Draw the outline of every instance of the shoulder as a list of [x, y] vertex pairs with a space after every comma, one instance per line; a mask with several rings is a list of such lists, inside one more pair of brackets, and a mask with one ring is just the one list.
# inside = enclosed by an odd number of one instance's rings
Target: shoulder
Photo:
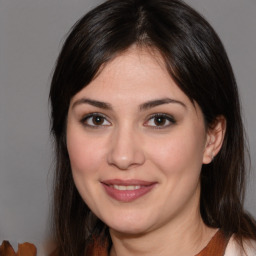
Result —
[[244, 248], [244, 251], [243, 249], [236, 241], [233, 236], [231, 237], [226, 249], [225, 254], [224, 256], [255, 256], [256, 254], [256, 241], [252, 240], [244, 240], [243, 244]]

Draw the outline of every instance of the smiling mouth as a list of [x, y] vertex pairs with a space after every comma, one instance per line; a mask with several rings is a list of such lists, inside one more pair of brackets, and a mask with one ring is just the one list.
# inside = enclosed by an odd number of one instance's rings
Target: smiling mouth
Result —
[[122, 191], [133, 190], [137, 190], [141, 188], [143, 186], [135, 185], [137, 186], [131, 185], [127, 186], [121, 185], [109, 185], [109, 186], [114, 188], [115, 189]]
[[111, 197], [111, 198], [121, 202], [130, 202], [135, 200], [143, 196], [151, 191], [156, 184], [156, 182], [151, 182], [136, 180], [125, 180], [127, 181], [121, 180], [109, 180], [101, 182], [105, 190], [107, 195]]

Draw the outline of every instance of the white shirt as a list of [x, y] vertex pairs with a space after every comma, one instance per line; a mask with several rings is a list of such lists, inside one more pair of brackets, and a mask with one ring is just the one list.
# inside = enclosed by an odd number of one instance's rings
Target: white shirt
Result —
[[256, 241], [249, 240], [245, 240], [243, 244], [244, 244], [244, 248], [245, 252], [243, 250], [235, 240], [232, 235], [232, 237], [230, 239], [225, 252], [224, 256], [256, 256]]

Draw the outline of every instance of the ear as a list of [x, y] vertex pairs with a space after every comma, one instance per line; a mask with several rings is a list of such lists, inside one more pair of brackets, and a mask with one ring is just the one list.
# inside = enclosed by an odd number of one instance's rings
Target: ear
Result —
[[209, 164], [218, 153], [220, 150], [222, 146], [225, 134], [226, 128], [226, 119], [222, 116], [218, 116], [213, 124], [208, 128], [206, 142], [203, 157], [203, 164]]

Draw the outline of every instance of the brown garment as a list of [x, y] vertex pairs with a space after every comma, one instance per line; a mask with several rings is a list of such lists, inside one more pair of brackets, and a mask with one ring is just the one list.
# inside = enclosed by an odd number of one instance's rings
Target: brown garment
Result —
[[[212, 238], [203, 250], [194, 256], [224, 256], [225, 252], [229, 239], [219, 230]], [[105, 246], [100, 246], [96, 241], [93, 245], [88, 248], [87, 253], [86, 255], [91, 256], [108, 256], [108, 250], [107, 252], [108, 244], [105, 244]]]
[[203, 250], [194, 256], [213, 256], [211, 255], [218, 256], [224, 256], [225, 252], [229, 239], [228, 237], [227, 237], [219, 230], [212, 238]]
[[8, 241], [3, 241], [1, 246], [0, 247], [0, 256], [35, 256], [37, 255], [37, 251], [35, 246], [33, 244], [29, 243], [18, 244], [18, 250], [16, 254], [15, 252], [11, 245]]

